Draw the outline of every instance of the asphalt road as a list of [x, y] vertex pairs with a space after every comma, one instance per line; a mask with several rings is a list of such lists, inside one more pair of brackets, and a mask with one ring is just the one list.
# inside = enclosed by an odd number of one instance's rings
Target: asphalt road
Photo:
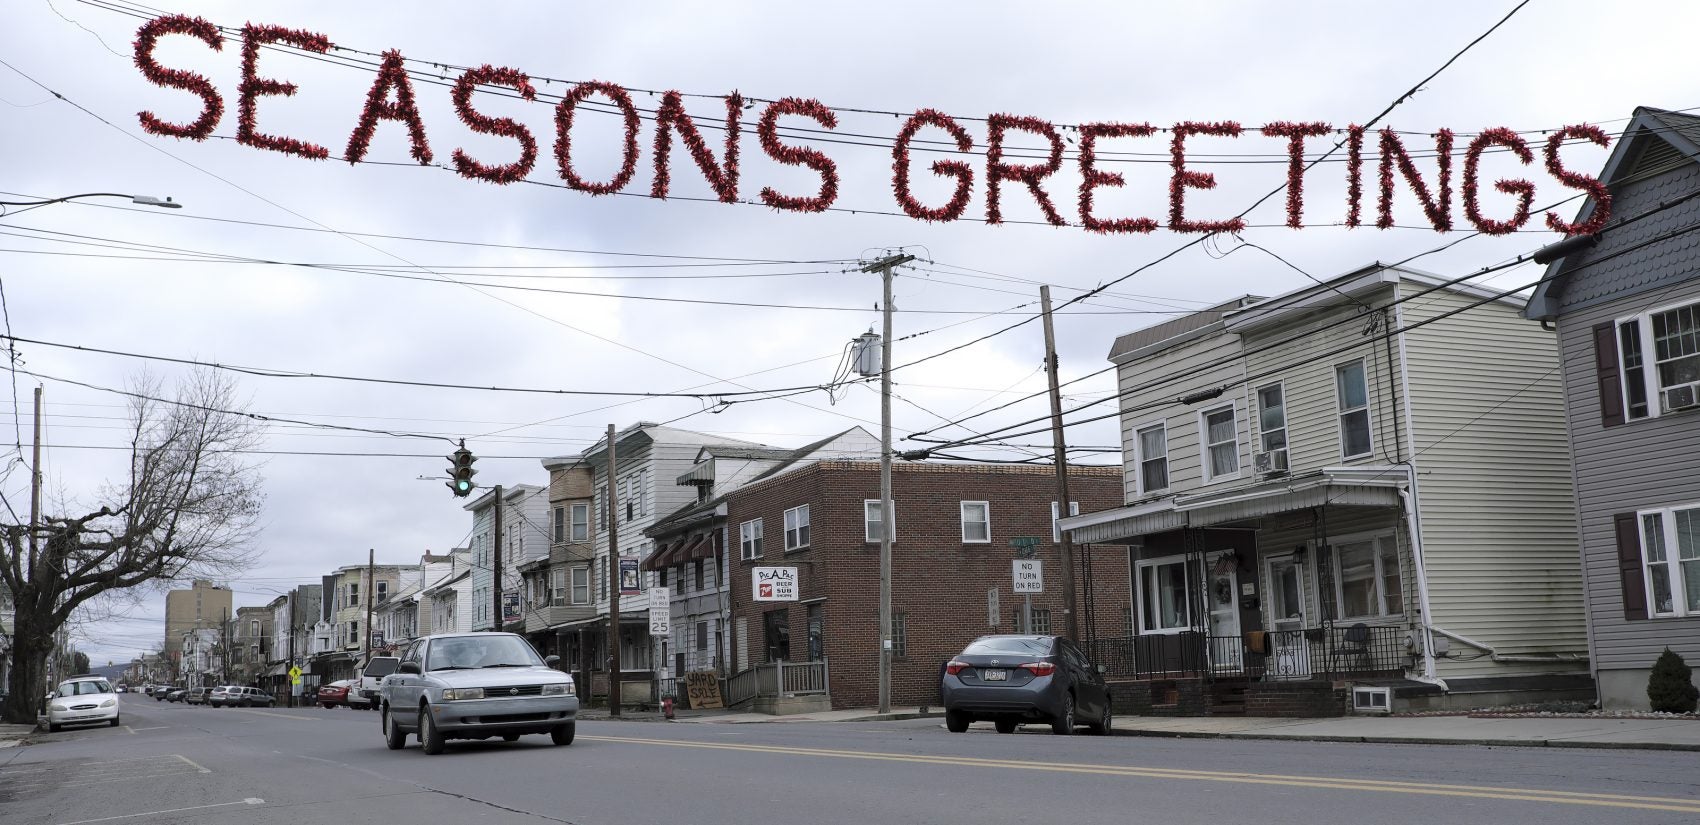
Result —
[[0, 750], [0, 823], [75, 825], [190, 822], [292, 825], [371, 823], [564, 823], [604, 825], [791, 823], [877, 825], [916, 823], [1095, 823], [1373, 825], [1380, 823], [1538, 825], [1700, 823], [1700, 755], [1672, 752], [1050, 736], [1036, 727], [1008, 737], [977, 726], [967, 734], [949, 734], [934, 720], [869, 723], [672, 724], [653, 722], [581, 722], [575, 744], [556, 748], [540, 735], [515, 742], [451, 742], [447, 754], [428, 758], [415, 743], [394, 753], [382, 746], [377, 713], [342, 709], [217, 709], [157, 703], [144, 697], [125, 696], [122, 727], [78, 729], [37, 737], [33, 745]]

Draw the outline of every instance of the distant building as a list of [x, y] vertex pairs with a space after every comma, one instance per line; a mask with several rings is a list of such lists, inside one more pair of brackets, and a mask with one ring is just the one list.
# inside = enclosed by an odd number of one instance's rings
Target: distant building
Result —
[[190, 589], [168, 591], [166, 599], [166, 616], [164, 636], [164, 653], [168, 662], [180, 663], [183, 647], [183, 636], [187, 631], [199, 629], [216, 629], [232, 616], [232, 590], [204, 580], [194, 580]]

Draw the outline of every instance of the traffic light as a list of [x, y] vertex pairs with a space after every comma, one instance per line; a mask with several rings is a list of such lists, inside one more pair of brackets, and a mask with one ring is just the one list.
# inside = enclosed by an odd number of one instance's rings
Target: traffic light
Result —
[[447, 458], [452, 463], [448, 470], [451, 479], [446, 483], [456, 497], [465, 497], [471, 494], [476, 485], [472, 482], [472, 477], [477, 472], [471, 467], [476, 460], [472, 452], [465, 448], [463, 441], [461, 447]]

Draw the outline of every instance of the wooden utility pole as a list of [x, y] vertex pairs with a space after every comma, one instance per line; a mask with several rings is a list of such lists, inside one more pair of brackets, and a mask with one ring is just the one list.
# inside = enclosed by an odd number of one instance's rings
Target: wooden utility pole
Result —
[[33, 436], [32, 447], [30, 516], [28, 541], [30, 569], [32, 575], [39, 560], [37, 531], [39, 523], [40, 500], [42, 480], [41, 465], [41, 441], [43, 394], [42, 388], [38, 386], [34, 390]]
[[[1057, 507], [1058, 518], [1066, 517], [1070, 511], [1067, 454], [1063, 430], [1057, 357], [1055, 346], [1049, 285], [1042, 285], [1040, 289], [1045, 349], [1045, 368], [1048, 376], [1055, 472], [1059, 497]], [[1066, 636], [1076, 641], [1080, 638], [1076, 607], [1076, 590], [1073, 567], [1073, 545], [1068, 531], [1060, 531], [1060, 560]]]
[[367, 571], [367, 580], [365, 632], [365, 640], [363, 662], [369, 661], [371, 656], [372, 628], [372, 619], [376, 595], [374, 562], [375, 550], [369, 547], [369, 555]]
[[502, 553], [503, 531], [503, 485], [497, 484], [494, 488], [494, 526], [492, 531], [494, 542], [492, 561], [493, 572], [492, 587], [494, 603], [493, 628], [495, 632], [503, 632], [503, 594], [502, 579], [503, 557]]
[[609, 622], [607, 644], [609, 659], [609, 673], [608, 684], [610, 717], [620, 717], [621, 677], [620, 648], [620, 569], [618, 548], [617, 487], [615, 482], [617, 462], [616, 437], [616, 426], [610, 423], [607, 433], [607, 486], [605, 523], [608, 531], [609, 541], [608, 573], [610, 585]]
[[287, 595], [288, 630], [289, 635], [288, 650], [288, 660], [289, 666], [285, 669], [288, 682], [287, 692], [288, 696], [288, 707], [293, 708], [295, 704], [295, 683], [294, 678], [288, 676], [287, 671], [295, 667], [296, 652], [295, 645], [296, 608], [294, 596], [296, 591], [292, 589]]
[[862, 272], [878, 272], [883, 280], [882, 311], [883, 335], [881, 341], [881, 463], [880, 470], [881, 508], [879, 625], [880, 639], [878, 681], [878, 713], [890, 713], [890, 679], [893, 650], [891, 588], [892, 565], [893, 515], [891, 468], [892, 457], [891, 394], [891, 356], [893, 329], [892, 304], [892, 269], [915, 259], [913, 255], [902, 254], [887, 256], [862, 267]]

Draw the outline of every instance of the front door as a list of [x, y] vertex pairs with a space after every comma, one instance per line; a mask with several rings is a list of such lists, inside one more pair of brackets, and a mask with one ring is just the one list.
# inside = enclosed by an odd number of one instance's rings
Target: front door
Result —
[[1267, 572], [1271, 625], [1270, 641], [1267, 649], [1270, 656], [1268, 671], [1270, 675], [1279, 678], [1302, 679], [1309, 676], [1307, 643], [1302, 632], [1306, 624], [1305, 574], [1303, 561], [1291, 554], [1269, 557]]
[[1238, 600], [1237, 562], [1232, 551], [1207, 556], [1207, 590], [1205, 596], [1208, 605], [1210, 666], [1218, 673], [1239, 673], [1243, 667], [1243, 660]]

